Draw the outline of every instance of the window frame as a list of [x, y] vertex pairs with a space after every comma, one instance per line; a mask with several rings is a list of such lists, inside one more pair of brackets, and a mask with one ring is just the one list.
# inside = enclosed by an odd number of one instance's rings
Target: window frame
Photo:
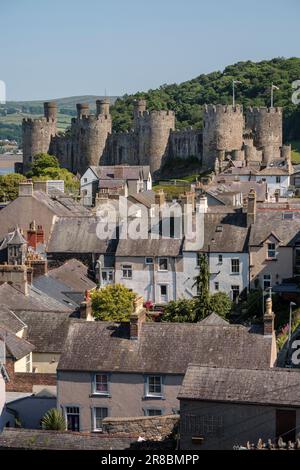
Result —
[[218, 292], [219, 290], [220, 285], [219, 287], [219, 281], [214, 281], [214, 290]]
[[[231, 274], [236, 275], [240, 274], [240, 259], [236, 257], [235, 258], [231, 258]], [[237, 265], [238, 269], [236, 270], [233, 269], [233, 263], [236, 262], [237, 262]]]
[[223, 256], [224, 255], [220, 254], [218, 256], [218, 264], [221, 265], [223, 264]]
[[[267, 258], [268, 260], [272, 260], [277, 259], [276, 247], [276, 243], [272, 242], [268, 242], [267, 245]], [[274, 252], [274, 256], [270, 256], [270, 252]], [[274, 248], [270, 248], [270, 245], [274, 246]]]
[[[164, 377], [163, 375], [155, 374], [149, 374], [144, 377], [144, 383], [145, 387], [144, 394], [145, 398], [160, 399], [164, 398]], [[160, 380], [160, 392], [150, 392], [149, 389], [149, 380], [152, 378], [159, 378]]]
[[[80, 405], [76, 404], [75, 405], [71, 404], [65, 404], [63, 408], [63, 412], [65, 419], [66, 426], [66, 430], [70, 432], [80, 432], [81, 428], [81, 409]], [[78, 416], [78, 431], [74, 430], [68, 429], [68, 415], [73, 416]], [[74, 408], [78, 409], [78, 412], [68, 412], [68, 409], [72, 409], [70, 408]]]
[[[154, 257], [148, 256], [146, 257], [145, 258], [145, 264], [148, 265], [153, 265], [154, 263]], [[153, 261], [149, 262], [146, 260], [148, 260], [150, 259]]]
[[[110, 374], [105, 372], [96, 372], [93, 374], [92, 383], [92, 394], [98, 396], [110, 396]], [[97, 383], [101, 383], [102, 382], [98, 382], [96, 379], [97, 376], [106, 376], [107, 378], [107, 390], [105, 391], [98, 391], [97, 388]]]
[[[168, 257], [159, 257], [158, 260], [158, 271], [163, 272], [168, 272], [169, 270], [169, 262]], [[161, 260], [166, 260], [167, 266], [167, 268], [166, 269], [162, 269], [160, 265]]]
[[95, 432], [103, 432], [103, 427], [96, 427], [97, 419], [101, 419], [96, 417], [96, 410], [98, 409], [107, 410], [107, 415], [103, 418], [101, 418], [102, 420], [109, 416], [109, 408], [105, 406], [93, 406], [92, 409], [92, 431]]
[[[148, 417], [159, 416], [163, 416], [163, 409], [159, 408], [151, 407], [144, 409], [144, 415]], [[157, 412], [159, 413], [150, 414], [151, 411]]]
[[[132, 280], [133, 277], [133, 273], [132, 264], [122, 264], [122, 278], [125, 279]], [[128, 271], [128, 272], [130, 271], [131, 272], [131, 276], [125, 275], [124, 276], [124, 271]]]

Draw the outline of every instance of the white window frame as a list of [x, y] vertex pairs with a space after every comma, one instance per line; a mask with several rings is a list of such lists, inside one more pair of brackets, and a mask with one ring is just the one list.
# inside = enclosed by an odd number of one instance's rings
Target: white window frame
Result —
[[214, 284], [214, 289], [215, 291], [219, 291], [219, 286], [220, 288], [219, 283], [219, 281], [215, 281]]
[[[96, 373], [94, 373], [93, 380], [93, 395], [108, 396], [110, 395], [110, 378], [108, 373], [104, 373], [98, 372]], [[106, 382], [107, 384], [107, 390], [105, 391], [101, 391], [97, 390], [97, 383], [105, 383], [97, 381], [97, 376], [106, 376], [107, 380]]]
[[[272, 259], [276, 259], [277, 257], [276, 248], [276, 244], [272, 242], [268, 242], [267, 247], [267, 259], [272, 260]], [[274, 256], [270, 256], [270, 253], [274, 253]], [[269, 249], [270, 245], [274, 246], [274, 248], [270, 248]]]
[[[148, 265], [153, 265], [154, 263], [154, 257], [148, 256], [150, 257], [145, 257], [145, 264]], [[149, 262], [150, 258], [151, 260], [153, 261]]]
[[[238, 258], [231, 258], [231, 274], [237, 275], [240, 274], [240, 259]], [[237, 271], [233, 270], [233, 262], [237, 262], [238, 268], [238, 270]]]
[[[268, 290], [272, 285], [272, 278], [271, 274], [264, 274], [263, 277], [263, 289], [265, 292], [267, 288]], [[266, 281], [269, 285], [267, 286], [265, 286]]]
[[276, 179], [275, 178], [276, 184], [282, 183], [281, 182], [281, 176], [277, 176], [275, 177]]
[[[156, 416], [162, 416], [163, 414], [163, 410], [160, 408], [148, 408], [146, 409], [145, 410], [145, 416], [151, 417]], [[155, 414], [150, 414], [150, 410], [151, 411], [160, 412]]]
[[[168, 272], [169, 270], [169, 262], [168, 257], [159, 257], [158, 260], [158, 271], [164, 272]], [[162, 260], [166, 260], [167, 262], [167, 269], [162, 269], [160, 266], [160, 261]]]
[[[160, 375], [149, 375], [147, 376], [146, 377], [146, 389], [145, 393], [146, 397], [162, 398], [163, 396], [163, 377]], [[149, 379], [152, 378], [159, 378], [160, 380], [160, 392], [150, 392], [149, 389]]]
[[[122, 277], [123, 279], [127, 279], [131, 280], [133, 276], [133, 273], [132, 264], [123, 264], [122, 267]], [[131, 276], [128, 276], [128, 274], [129, 270], [131, 272]], [[124, 272], [127, 272], [126, 276], [124, 273]]]
[[[97, 424], [97, 420], [96, 411], [98, 409], [106, 409], [107, 411], [107, 418], [109, 415], [109, 411], [108, 407], [102, 406], [95, 406], [92, 408], [93, 418], [93, 431], [96, 432], [101, 432], [103, 431], [103, 427], [97, 427], [96, 422]], [[98, 418], [103, 420], [105, 418]]]
[[[161, 283], [163, 284], [159, 284], [159, 297], [162, 302], [166, 302], [166, 304], [169, 300], [169, 285], [167, 284]], [[165, 295], [161, 293], [161, 289], [162, 287], [166, 287], [166, 293]], [[166, 299], [167, 300], [163, 300], [162, 297], [165, 297]]]
[[218, 264], [222, 265], [223, 263], [223, 256], [224, 255], [220, 254], [218, 256]]

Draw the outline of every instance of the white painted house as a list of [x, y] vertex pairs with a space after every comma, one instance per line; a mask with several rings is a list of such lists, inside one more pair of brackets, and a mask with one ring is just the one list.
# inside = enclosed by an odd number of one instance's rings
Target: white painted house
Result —
[[80, 188], [83, 204], [87, 206], [94, 206], [96, 196], [99, 192], [109, 194], [126, 196], [153, 189], [152, 188], [152, 178], [149, 166], [138, 166], [117, 165], [113, 166], [90, 166], [81, 177], [80, 182]]

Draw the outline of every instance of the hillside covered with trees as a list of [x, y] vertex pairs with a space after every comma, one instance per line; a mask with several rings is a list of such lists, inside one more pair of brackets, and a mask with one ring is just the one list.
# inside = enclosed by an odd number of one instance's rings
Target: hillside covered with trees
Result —
[[240, 62], [226, 67], [223, 72], [218, 71], [207, 74], [203, 74], [191, 80], [178, 84], [163, 85], [159, 88], [118, 98], [112, 108], [114, 131], [130, 129], [132, 125], [133, 101], [140, 97], [147, 98], [148, 109], [172, 109], [176, 111], [177, 125], [179, 129], [189, 126], [202, 127], [202, 108], [205, 103], [218, 104], [232, 104], [232, 81], [237, 80], [242, 82], [236, 86], [236, 101], [245, 107], [270, 105], [270, 89], [272, 83], [280, 88], [274, 92], [274, 106], [285, 106], [284, 121], [284, 132], [285, 140], [300, 140], [300, 105], [292, 104], [292, 82], [300, 79], [300, 58], [276, 58], [271, 60], [267, 60], [256, 63], [250, 61]]

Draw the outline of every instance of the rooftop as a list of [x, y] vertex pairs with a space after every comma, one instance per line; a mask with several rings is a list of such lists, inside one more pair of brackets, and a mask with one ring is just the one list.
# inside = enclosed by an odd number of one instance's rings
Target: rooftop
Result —
[[271, 368], [267, 370], [255, 369], [240, 369], [220, 367], [213, 367], [203, 366], [199, 364], [190, 364], [188, 368], [181, 387], [178, 398], [183, 399], [228, 402], [283, 406], [300, 406], [300, 371], [278, 368]]

